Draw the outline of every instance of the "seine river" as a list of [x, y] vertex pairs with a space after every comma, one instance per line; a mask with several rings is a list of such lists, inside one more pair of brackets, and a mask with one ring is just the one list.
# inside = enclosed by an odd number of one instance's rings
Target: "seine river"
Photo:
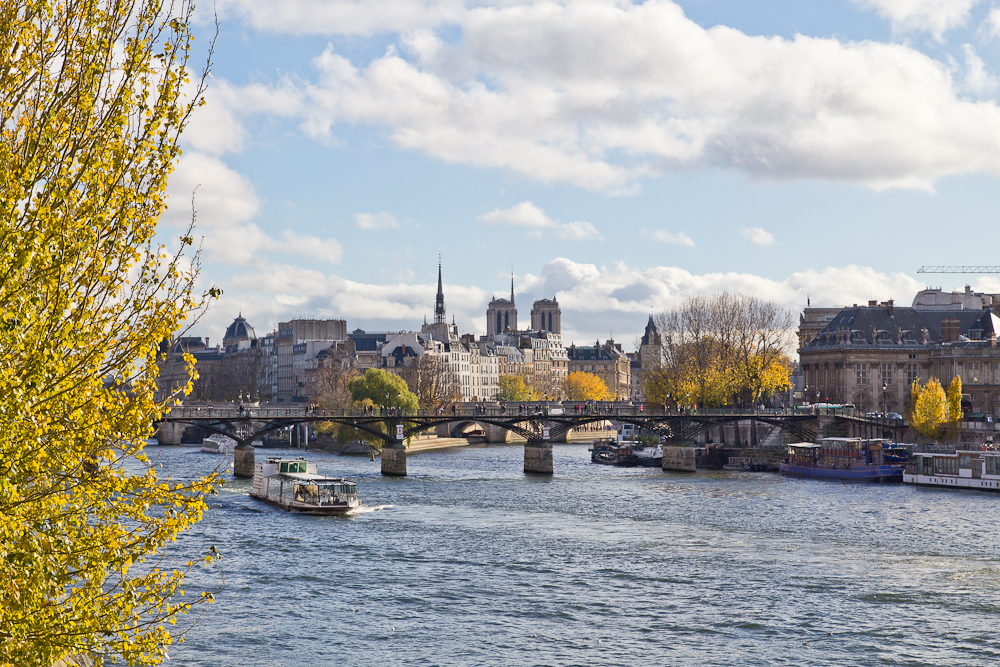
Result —
[[[525, 477], [520, 446], [482, 446], [410, 455], [407, 479], [381, 478], [378, 461], [306, 452], [322, 472], [357, 479], [363, 502], [381, 508], [344, 519], [291, 515], [248, 497], [249, 481], [229, 482], [211, 502], [204, 521], [183, 535], [173, 551], [194, 554], [215, 545], [221, 553], [225, 587], [214, 603], [185, 616], [186, 642], [170, 649], [171, 664], [207, 666], [392, 665], [993, 665], [1000, 657], [1000, 496], [977, 492], [916, 489], [905, 485], [869, 485], [787, 479], [775, 474], [731, 472], [685, 474], [592, 465], [585, 445], [556, 445], [553, 477]], [[150, 447], [162, 473], [178, 479], [208, 471], [221, 460], [190, 447]], [[199, 572], [185, 587], [219, 586], [219, 576]]]

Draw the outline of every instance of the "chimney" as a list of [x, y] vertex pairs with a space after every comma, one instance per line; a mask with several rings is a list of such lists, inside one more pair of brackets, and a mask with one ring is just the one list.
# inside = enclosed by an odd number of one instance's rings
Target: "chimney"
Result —
[[207, 336], [205, 339], [205, 344], [206, 348], [209, 348], [210, 346], [209, 339]]
[[893, 299], [891, 299], [887, 301], [888, 310], [890, 317], [894, 317], [894, 303]]
[[954, 342], [958, 341], [959, 337], [959, 320], [953, 319], [944, 319], [941, 324], [941, 334], [943, 343]]
[[878, 303], [877, 300], [869, 300], [868, 305], [870, 307], [877, 307]]

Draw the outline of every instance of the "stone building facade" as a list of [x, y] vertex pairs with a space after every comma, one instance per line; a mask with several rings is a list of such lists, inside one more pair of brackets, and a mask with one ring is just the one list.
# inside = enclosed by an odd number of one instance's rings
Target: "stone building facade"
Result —
[[346, 320], [333, 319], [327, 320], [297, 319], [279, 323], [274, 342], [274, 356], [276, 384], [276, 393], [272, 400], [281, 403], [292, 402], [296, 400], [295, 362], [296, 346], [312, 341], [342, 341], [347, 340]]
[[817, 335], [800, 331], [800, 341], [812, 337], [799, 350], [803, 384], [803, 402], [853, 403], [860, 411], [896, 412], [902, 414], [908, 409], [911, 383], [918, 379], [923, 383], [933, 376], [946, 386], [955, 375], [962, 378], [965, 408], [969, 411], [1000, 417], [1000, 350], [997, 346], [1000, 319], [992, 306], [979, 309], [937, 309], [938, 304], [898, 307], [889, 301], [840, 309]]
[[631, 359], [621, 350], [621, 345], [610, 339], [603, 345], [597, 340], [594, 346], [580, 346], [572, 345], [567, 349], [568, 361], [568, 372], [576, 372], [580, 371], [594, 374], [602, 379], [615, 400], [629, 400], [632, 391], [631, 374]]

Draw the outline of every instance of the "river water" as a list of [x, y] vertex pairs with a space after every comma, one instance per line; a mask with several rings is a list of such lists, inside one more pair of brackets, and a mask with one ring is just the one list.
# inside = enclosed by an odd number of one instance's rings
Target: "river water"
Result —
[[[687, 474], [592, 465], [585, 445], [555, 445], [553, 477], [524, 476], [522, 447], [487, 445], [409, 455], [407, 478], [382, 478], [378, 461], [306, 452], [321, 472], [356, 479], [363, 502], [377, 509], [346, 518], [294, 516], [248, 497], [248, 481], [230, 481], [211, 502], [204, 520], [182, 535], [172, 551], [194, 555], [214, 545], [220, 550], [225, 586], [212, 605], [203, 605], [182, 620], [186, 642], [170, 648], [171, 664], [203, 666], [400, 665], [987, 665], [1000, 658], [1000, 542], [997, 513], [1000, 496], [987, 493], [789, 479], [769, 473], [724, 472]], [[149, 447], [162, 475], [182, 479], [210, 471], [221, 459], [189, 447]], [[218, 573], [196, 572], [186, 584], [187, 591], [221, 585]]]

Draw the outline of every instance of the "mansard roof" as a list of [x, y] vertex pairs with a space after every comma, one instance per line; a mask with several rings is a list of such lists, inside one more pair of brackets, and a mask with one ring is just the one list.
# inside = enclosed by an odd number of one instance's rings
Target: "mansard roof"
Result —
[[577, 346], [573, 345], [565, 349], [570, 361], [606, 361], [620, 358], [626, 355], [615, 348], [608, 346]]
[[942, 344], [942, 321], [947, 320], [958, 320], [959, 343], [980, 339], [984, 340], [1000, 332], [1000, 318], [992, 308], [980, 310], [928, 310], [883, 305], [843, 308], [806, 347], [810, 348], [825, 347], [841, 344], [859, 345], [894, 344]]

